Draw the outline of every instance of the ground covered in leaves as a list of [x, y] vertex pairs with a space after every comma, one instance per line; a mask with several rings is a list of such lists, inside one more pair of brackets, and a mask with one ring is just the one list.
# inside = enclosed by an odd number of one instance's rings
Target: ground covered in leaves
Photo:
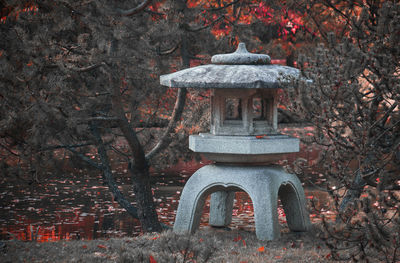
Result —
[[229, 231], [222, 229], [204, 228], [192, 235], [177, 235], [169, 231], [159, 234], [148, 234], [133, 238], [116, 238], [108, 239], [63, 241], [42, 243], [17, 241], [13, 240], [5, 241], [1, 252], [0, 262], [137, 262], [222, 262], [321, 262], [330, 261], [329, 251], [319, 237], [320, 228], [314, 225], [312, 230], [306, 233], [294, 233], [284, 229], [280, 239], [273, 241], [261, 241], [257, 240], [254, 232], [239, 231], [235, 230]]

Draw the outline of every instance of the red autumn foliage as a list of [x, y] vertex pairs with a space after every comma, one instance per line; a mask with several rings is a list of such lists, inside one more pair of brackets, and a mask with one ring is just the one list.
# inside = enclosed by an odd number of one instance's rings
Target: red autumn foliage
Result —
[[157, 262], [151, 254], [149, 257], [149, 262], [152, 263], [157, 263]]
[[234, 238], [235, 239], [232, 241], [237, 242], [243, 239], [242, 238], [240, 235], [238, 237]]

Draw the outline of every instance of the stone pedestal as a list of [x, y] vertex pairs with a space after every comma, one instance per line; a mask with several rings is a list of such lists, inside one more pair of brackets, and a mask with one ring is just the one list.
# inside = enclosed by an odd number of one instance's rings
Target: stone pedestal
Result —
[[261, 240], [272, 240], [280, 237], [277, 209], [278, 197], [280, 198], [285, 211], [287, 222], [291, 231], [307, 231], [310, 226], [310, 222], [308, 214], [305, 208], [306, 203], [303, 189], [299, 180], [296, 176], [285, 172], [280, 167], [268, 166], [247, 166], [239, 165], [216, 164], [203, 167], [193, 174], [184, 187], [181, 197], [174, 226], [174, 232], [179, 233], [192, 233], [198, 228], [205, 200], [208, 195], [212, 194], [210, 212], [210, 224], [216, 226], [226, 226], [231, 222], [233, 202], [233, 193], [236, 191], [245, 191], [250, 197], [253, 203], [256, 232], [257, 238]]

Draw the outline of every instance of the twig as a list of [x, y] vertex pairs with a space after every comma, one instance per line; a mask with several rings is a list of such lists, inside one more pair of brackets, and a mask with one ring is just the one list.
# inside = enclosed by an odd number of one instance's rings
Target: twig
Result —
[[0, 144], [0, 146], [7, 150], [9, 152], [13, 155], [18, 157], [21, 156], [15, 153], [10, 149], [2, 144]]
[[111, 146], [111, 149], [117, 153], [123, 156], [128, 160], [130, 159], [130, 156], [127, 154], [121, 151], [115, 147], [113, 146]]
[[105, 62], [101, 62], [101, 63], [96, 64], [81, 68], [73, 69], [76, 71], [81, 72], [85, 72], [98, 68], [98, 67], [106, 65]]
[[216, 19], [209, 24], [207, 25], [196, 28], [191, 28], [188, 24], [184, 24], [183, 27], [186, 30], [190, 32], [197, 32], [205, 29], [212, 26], [217, 22], [220, 20], [226, 18], [224, 17], [226, 16], [222, 15]]
[[66, 150], [67, 149], [71, 152], [73, 153], [78, 157], [92, 166], [100, 170], [102, 170], [104, 169], [102, 165], [95, 162], [91, 160], [91, 159], [84, 155], [78, 152], [74, 149], [72, 148], [68, 148], [67, 146]]
[[209, 8], [205, 10], [209, 11], [218, 11], [226, 8], [230, 6], [240, 2], [241, 1], [238, 0], [234, 1], [228, 4], [224, 5], [220, 7], [214, 8]]

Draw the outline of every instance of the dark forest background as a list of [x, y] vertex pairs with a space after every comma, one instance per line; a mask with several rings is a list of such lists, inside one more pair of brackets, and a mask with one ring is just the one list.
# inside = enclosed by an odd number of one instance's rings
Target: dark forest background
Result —
[[[71, 167], [98, 171], [120, 205], [140, 221], [144, 232], [162, 231], [155, 211], [150, 182], [149, 168], [161, 169], [182, 160], [198, 158], [187, 150], [187, 135], [208, 130], [209, 103], [207, 90], [168, 89], [159, 85], [160, 75], [209, 62], [213, 54], [232, 52], [239, 42], [245, 42], [251, 52], [267, 53], [274, 59], [282, 59], [287, 65], [299, 67], [305, 79], [292, 80], [292, 87], [282, 96], [281, 121], [311, 123], [315, 128], [314, 135], [304, 139], [304, 143], [319, 145], [323, 150], [318, 165], [323, 166], [325, 175], [329, 177], [326, 189], [336, 201], [335, 210], [338, 214], [336, 222], [325, 222], [325, 240], [332, 250], [333, 257], [360, 260], [377, 257], [393, 263], [399, 258], [400, 234], [399, 204], [400, 176], [400, 118], [399, 114], [400, 88], [399, 74], [400, 6], [396, 1], [365, 0], [345, 1], [332, 0], [270, 1], [237, 0], [233, 1], [167, 1], [104, 1], [73, 1], [63, 0], [13, 1], [1, 0], [0, 41], [0, 167], [3, 178], [17, 177], [20, 183], [38, 183], [45, 180], [47, 171], [61, 174], [59, 162], [69, 156]], [[112, 171], [114, 165], [124, 165], [132, 179], [137, 207], [133, 207], [118, 189]], [[299, 160], [287, 168], [300, 175], [306, 170], [308, 164]]]

